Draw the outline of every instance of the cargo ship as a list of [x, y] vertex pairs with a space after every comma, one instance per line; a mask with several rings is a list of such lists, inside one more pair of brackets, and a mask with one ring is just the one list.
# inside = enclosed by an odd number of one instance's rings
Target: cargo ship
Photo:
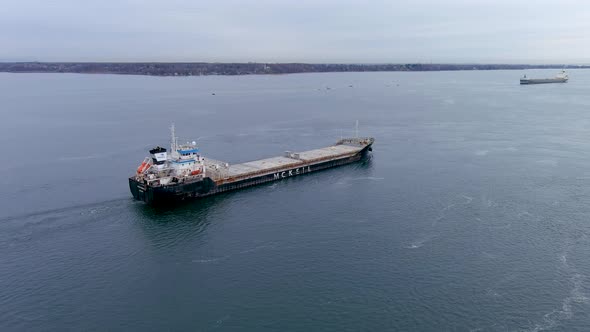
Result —
[[540, 78], [542, 79], [527, 78], [525, 74], [520, 80], [520, 84], [524, 85], [525, 84], [533, 84], [554, 83], [565, 83], [567, 82], [569, 78], [567, 74], [566, 74], [564, 70], [563, 70], [553, 78]]
[[265, 159], [236, 164], [232, 164], [203, 157], [194, 141], [183, 144], [179, 144], [172, 125], [170, 152], [165, 148], [158, 146], [149, 151], [150, 155], [138, 167], [134, 175], [129, 178], [130, 190], [134, 198], [150, 205], [163, 205], [185, 200], [194, 199], [280, 180], [359, 161], [369, 154], [375, 139], [371, 137], [363, 137], [341, 138], [334, 145], [317, 149], [301, 152], [292, 152], [288, 151], [283, 155]]

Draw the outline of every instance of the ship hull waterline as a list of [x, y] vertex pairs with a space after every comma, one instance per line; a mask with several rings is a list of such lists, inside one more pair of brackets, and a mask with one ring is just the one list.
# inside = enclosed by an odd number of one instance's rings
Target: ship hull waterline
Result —
[[323, 170], [356, 162], [360, 161], [366, 158], [372, 146], [368, 145], [360, 151], [352, 155], [327, 161], [316, 163], [304, 163], [295, 167], [282, 169], [271, 173], [236, 181], [217, 184], [210, 178], [205, 178], [201, 181], [189, 183], [154, 187], [146, 185], [136, 180], [135, 177], [130, 177], [129, 182], [130, 190], [134, 198], [153, 206], [168, 205], [183, 201], [196, 199], [267, 183]]
[[565, 79], [521, 79], [520, 82], [521, 85], [538, 84], [558, 83], [565, 83], [569, 80]]

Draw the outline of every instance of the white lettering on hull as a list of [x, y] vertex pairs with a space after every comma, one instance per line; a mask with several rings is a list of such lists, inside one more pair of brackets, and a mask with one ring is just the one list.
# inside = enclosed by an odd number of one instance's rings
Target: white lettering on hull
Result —
[[305, 167], [298, 168], [273, 174], [273, 180], [278, 180], [284, 178], [302, 174], [311, 172], [311, 167], [307, 165], [307, 168]]

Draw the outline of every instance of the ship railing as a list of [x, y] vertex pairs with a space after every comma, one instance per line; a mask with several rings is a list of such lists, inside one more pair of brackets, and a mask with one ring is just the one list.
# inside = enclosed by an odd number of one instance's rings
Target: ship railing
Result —
[[339, 140], [336, 144], [339, 145], [345, 144], [362, 145], [366, 145], [371, 144], [374, 142], [374, 138], [370, 137], [357, 137], [353, 138], [344, 138]]
[[164, 185], [160, 182], [162, 178], [158, 178], [148, 181], [148, 185], [152, 187], [156, 187], [165, 186], [171, 184], [181, 184], [183, 183], [199, 181], [203, 179], [203, 174], [198, 174], [200, 175], [176, 176], [171, 176], [172, 180], [166, 184], [164, 184]]

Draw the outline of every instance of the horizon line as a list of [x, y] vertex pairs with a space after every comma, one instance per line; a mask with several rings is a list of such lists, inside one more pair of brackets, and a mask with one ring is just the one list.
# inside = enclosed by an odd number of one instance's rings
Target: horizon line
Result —
[[158, 64], [298, 64], [321, 65], [365, 65], [369, 66], [374, 65], [404, 65], [408, 64], [431, 65], [481, 65], [524, 66], [552, 66], [557, 65], [580, 66], [590, 65], [590, 62], [546, 62], [542, 63], [534, 62], [461, 62], [436, 62], [430, 61], [426, 62], [420, 61], [398, 62], [309, 62], [287, 61], [283, 62], [271, 61], [158, 61], [114, 61], [108, 60], [86, 61], [63, 61], [27, 60], [0, 60], [0, 63], [73, 63], [87, 64], [94, 63], [98, 64], [102, 63], [106, 64], [110, 63], [131, 64], [160, 63]]

